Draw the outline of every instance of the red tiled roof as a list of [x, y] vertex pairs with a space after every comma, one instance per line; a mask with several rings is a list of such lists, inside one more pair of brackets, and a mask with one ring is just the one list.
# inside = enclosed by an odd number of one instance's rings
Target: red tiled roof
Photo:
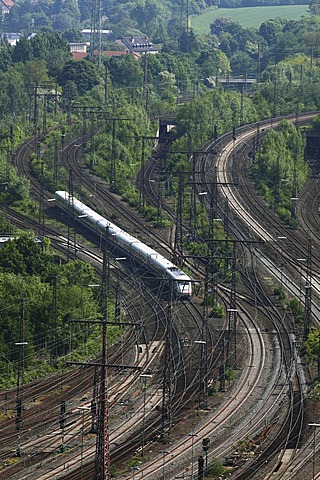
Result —
[[13, 6], [14, 4], [15, 3], [11, 0], [0, 0], [0, 4], [1, 3], [7, 7], [9, 8]]
[[[118, 57], [122, 55], [131, 55], [132, 53], [127, 50], [116, 51], [110, 50], [112, 51], [102, 51], [101, 54], [102, 56], [111, 57]], [[87, 52], [72, 52], [73, 59], [76, 60], [80, 60], [88, 56], [90, 54]], [[95, 51], [93, 53], [94, 56], [97, 56], [99, 52]]]
[[88, 56], [88, 53], [86, 52], [72, 52], [72, 56], [74, 60], [80, 60]]
[[103, 51], [102, 54], [103, 55], [108, 57], [112, 57], [117, 56], [117, 57], [125, 54], [129, 54], [131, 53], [127, 50], [122, 50], [118, 51]]

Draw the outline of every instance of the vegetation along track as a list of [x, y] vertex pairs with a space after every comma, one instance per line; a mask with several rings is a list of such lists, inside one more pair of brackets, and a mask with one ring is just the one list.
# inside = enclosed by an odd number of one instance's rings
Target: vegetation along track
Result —
[[[275, 239], [279, 241], [281, 237], [286, 240], [295, 241], [296, 252], [301, 252], [300, 239], [296, 240], [291, 230], [288, 229], [288, 235], [283, 234], [284, 227], [275, 216], [266, 212], [266, 208], [261, 199], [253, 202], [252, 185], [248, 185], [248, 165], [249, 161], [248, 152], [254, 150], [254, 145], [250, 142], [255, 138], [257, 126], [252, 128], [240, 129], [235, 140], [230, 136], [225, 141], [223, 149], [217, 156], [216, 165], [217, 177], [212, 179], [214, 169], [208, 161], [208, 156], [206, 156], [206, 167], [201, 167], [207, 172], [203, 177], [202, 188], [206, 187], [209, 193], [212, 182], [216, 182], [224, 197], [228, 199], [229, 207], [235, 217], [249, 227], [254, 233], [272, 246], [276, 244], [275, 248], [280, 254], [285, 255], [285, 246], [279, 247], [271, 234], [275, 235]], [[289, 428], [290, 435], [288, 438], [296, 438], [298, 446], [303, 424], [303, 416], [295, 404], [298, 398], [303, 399], [300, 387], [296, 389], [301, 381], [299, 375], [294, 382], [295, 387], [292, 391], [292, 403], [295, 413], [294, 418], [299, 420], [299, 428]], [[231, 221], [233, 234], [242, 241], [245, 241], [242, 233], [239, 237], [239, 230], [232, 217]], [[296, 358], [295, 349], [291, 347], [291, 357]], [[249, 473], [247, 472], [238, 478], [249, 478]], [[278, 477], [285, 472], [285, 467], [278, 473]], [[292, 261], [292, 252], [286, 256]], [[245, 154], [240, 156], [239, 150], [243, 150]], [[276, 125], [277, 121], [273, 120], [272, 127]], [[264, 124], [264, 129], [268, 128], [268, 124]], [[264, 228], [257, 222], [264, 223]], [[257, 287], [255, 282], [255, 296]], [[236, 163], [236, 168], [231, 169]], [[300, 400], [296, 405], [301, 405]], [[282, 453], [287, 449], [282, 448]], [[293, 385], [290, 380], [289, 386]], [[278, 459], [280, 465], [282, 460]], [[253, 221], [253, 217], [258, 219]], [[248, 244], [250, 243], [247, 235]], [[204, 177], [207, 183], [205, 184]]]
[[[67, 243], [66, 239], [57, 234], [57, 230], [46, 227], [45, 233], [50, 236], [53, 243], [55, 247], [64, 248], [64, 253], [66, 248]], [[38, 412], [38, 416], [35, 417], [34, 422], [38, 424], [40, 429], [43, 429], [45, 426], [43, 421], [38, 422], [42, 414], [38, 411], [42, 409], [37, 408]], [[30, 455], [28, 458], [28, 468], [34, 462], [32, 461], [38, 462], [40, 459], [39, 455]], [[55, 407], [55, 411], [54, 415], [55, 422], [53, 421], [54, 426], [59, 414], [59, 402], [56, 402]], [[86, 248], [82, 248], [78, 247], [78, 252], [81, 257], [84, 253], [83, 250], [87, 250], [86, 256], [88, 257], [90, 249]], [[57, 440], [52, 438], [53, 445], [51, 449], [51, 452], [54, 452], [57, 448]], [[5, 469], [7, 475], [12, 473], [19, 468], [17, 465], [15, 468]], [[51, 456], [50, 455], [50, 449], [47, 445], [49, 455], [41, 456], [41, 463], [46, 464], [45, 457]], [[34, 396], [38, 398], [42, 395], [39, 390], [35, 390], [33, 397]], [[34, 228], [38, 223], [30, 221], [28, 225], [30, 228]], [[180, 404], [184, 397], [183, 391], [180, 390], [180, 393], [178, 397], [180, 400]], [[11, 219], [16, 219], [18, 215], [11, 211], [10, 216]], [[79, 385], [79, 380], [78, 378], [81, 373], [80, 371], [79, 374], [74, 376], [76, 377], [75, 383]], [[48, 397], [49, 393], [45, 386], [45, 393], [43, 393], [43, 397]], [[51, 423], [50, 424], [51, 417], [50, 419], [48, 415], [47, 421], [49, 424], [49, 431]], [[133, 307], [128, 304], [128, 311], [132, 311]], [[60, 437], [60, 432], [56, 431], [56, 436]], [[11, 421], [11, 425], [14, 431], [14, 423]], [[20, 465], [24, 470], [25, 464], [20, 464]], [[180, 301], [177, 305], [180, 310], [181, 303], [180, 305]], [[149, 336], [150, 334], [150, 324], [148, 327]], [[23, 220], [20, 216], [20, 222], [24, 222]], [[41, 469], [37, 468], [39, 475]], [[28, 436], [33, 436], [29, 431]], [[77, 389], [77, 395], [79, 392], [80, 388]], [[68, 398], [65, 394], [63, 398]], [[37, 443], [39, 446], [39, 437]], [[192, 304], [188, 305], [188, 309]], [[182, 318], [180, 323], [182, 326]], [[124, 348], [126, 348], [126, 344], [124, 344]], [[53, 378], [53, 386], [55, 382]], [[48, 405], [46, 401], [46, 409]], [[76, 435], [78, 437], [78, 429]], [[21, 472], [17, 475], [21, 476]], [[30, 475], [34, 475], [34, 472], [30, 474]], [[185, 320], [185, 313], [183, 317]], [[20, 223], [20, 227], [23, 224]], [[153, 298], [153, 304], [155, 301]], [[197, 335], [195, 329], [195, 335]], [[32, 427], [30, 430], [33, 431]], [[180, 369], [175, 369], [178, 371]], [[142, 294], [142, 291], [139, 293]], [[146, 340], [143, 342], [146, 343]], [[31, 427], [32, 425], [30, 420]], [[184, 371], [186, 370], [184, 367]], [[48, 385], [48, 383], [45, 384]], [[13, 434], [16, 435], [16, 433]]]
[[162, 463], [162, 460], [160, 458], [160, 463]]

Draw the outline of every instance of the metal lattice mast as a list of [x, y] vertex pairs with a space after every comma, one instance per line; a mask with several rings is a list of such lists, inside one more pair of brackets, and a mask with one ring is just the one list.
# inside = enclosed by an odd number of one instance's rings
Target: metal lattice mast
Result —
[[182, 44], [182, 40], [185, 35], [186, 39], [186, 45], [184, 51], [188, 52], [189, 50], [189, 0], [180, 0], [180, 15], [179, 36], [179, 47], [180, 51], [183, 47]]
[[90, 47], [89, 51], [91, 58], [94, 54], [94, 50], [98, 52], [98, 59], [99, 67], [101, 64], [102, 38], [101, 35], [102, 13], [102, 0], [92, 0], [91, 9], [91, 16], [90, 39]]
[[95, 466], [95, 480], [110, 480], [110, 462], [109, 439], [109, 419], [108, 402], [107, 379], [107, 330], [108, 308], [108, 289], [109, 283], [108, 279], [109, 271], [109, 256], [107, 253], [107, 230], [106, 233], [105, 246], [103, 252], [102, 290], [102, 311], [103, 315], [102, 326], [102, 343], [101, 362], [99, 384], [97, 431]]

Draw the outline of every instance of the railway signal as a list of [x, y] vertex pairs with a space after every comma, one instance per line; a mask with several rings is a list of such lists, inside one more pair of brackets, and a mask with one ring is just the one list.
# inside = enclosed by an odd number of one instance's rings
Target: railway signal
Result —
[[202, 480], [204, 477], [204, 460], [202, 454], [198, 459], [198, 480]]
[[203, 450], [205, 453], [205, 475], [207, 474], [208, 466], [208, 452], [210, 444], [210, 438], [203, 438], [202, 442], [202, 446]]

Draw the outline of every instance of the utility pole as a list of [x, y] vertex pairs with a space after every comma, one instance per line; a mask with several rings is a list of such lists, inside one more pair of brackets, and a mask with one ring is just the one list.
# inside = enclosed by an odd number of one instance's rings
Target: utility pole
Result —
[[[237, 364], [237, 313], [236, 288], [236, 244], [234, 241], [233, 245], [232, 262], [232, 271], [231, 282], [230, 299], [229, 308], [227, 309], [228, 317], [228, 329], [227, 352], [227, 365], [236, 368]], [[231, 360], [233, 354], [233, 362]]]
[[57, 367], [57, 360], [58, 356], [57, 345], [57, 320], [58, 316], [57, 303], [57, 275], [58, 274], [54, 273], [52, 279], [52, 327], [53, 339], [52, 358], [52, 362], [55, 367]]
[[38, 85], [35, 85], [34, 88], [34, 113], [33, 117], [34, 131], [36, 132], [38, 128]]
[[146, 51], [144, 54], [144, 64], [143, 69], [144, 67], [143, 86], [143, 95], [145, 99], [146, 111], [148, 111], [148, 54]]
[[[40, 166], [41, 170], [40, 171], [40, 175], [39, 182], [40, 186], [39, 199], [39, 235], [43, 237], [44, 235], [44, 226], [45, 221], [44, 219], [45, 217], [44, 210], [44, 163], [41, 159]], [[39, 154], [40, 156], [40, 151]]]
[[73, 180], [72, 169], [69, 172], [69, 182], [68, 190], [69, 194], [68, 203], [68, 209], [69, 213], [68, 224], [67, 247], [67, 260], [69, 261], [71, 258], [71, 242], [73, 242], [74, 254], [74, 259], [76, 259], [77, 252], [76, 251], [76, 242], [75, 219], [74, 199], [73, 192]]
[[43, 123], [42, 127], [43, 136], [45, 136], [47, 132], [47, 94], [44, 94], [43, 97]]
[[108, 109], [109, 97], [109, 82], [108, 84], [109, 78], [109, 72], [108, 67], [109, 66], [105, 65], [105, 69], [104, 84], [104, 106], [106, 113]]
[[207, 256], [206, 261], [205, 270], [204, 291], [202, 321], [201, 348], [200, 365], [199, 374], [199, 395], [198, 408], [201, 409], [201, 401], [203, 402], [202, 406], [206, 409], [208, 406], [208, 295], [209, 263], [209, 259]]
[[[229, 235], [229, 203], [227, 197], [225, 201], [223, 222], [224, 222], [223, 226], [226, 238], [225, 241], [225, 250], [227, 253], [228, 249], [228, 244], [227, 240]], [[224, 277], [226, 277], [228, 269], [229, 269], [229, 261], [228, 263], [229, 258], [227, 254], [224, 263]]]
[[146, 196], [144, 180], [145, 178], [145, 144], [146, 140], [159, 140], [159, 137], [153, 136], [142, 136], [140, 137], [135, 137], [138, 139], [136, 140], [141, 139], [141, 165], [139, 177], [139, 206], [141, 207], [143, 212], [144, 212], [145, 208], [145, 204]]
[[258, 87], [260, 86], [260, 82], [261, 66], [261, 61], [260, 50], [261, 46], [259, 41], [258, 43], [257, 61], [257, 64], [256, 81]]
[[63, 453], [64, 451], [64, 432], [66, 420], [66, 404], [65, 400], [61, 400], [60, 405], [60, 412], [59, 423], [61, 431], [61, 436], [60, 453]]
[[304, 323], [304, 340], [306, 340], [310, 331], [311, 321], [312, 294], [312, 242], [310, 237], [308, 240], [307, 258], [307, 262], [306, 266], [307, 270], [306, 274], [305, 295], [305, 302]]
[[96, 364], [94, 368], [93, 389], [93, 394], [91, 404], [91, 410], [92, 420], [90, 432], [93, 433], [97, 433], [97, 415], [98, 395], [98, 388], [99, 370], [97, 365]]
[[98, 428], [96, 445], [95, 468], [95, 480], [109, 480], [110, 476], [110, 461], [109, 438], [109, 420], [107, 374], [107, 330], [108, 308], [109, 278], [110, 271], [109, 266], [110, 259], [107, 253], [107, 248], [106, 244], [108, 233], [108, 228], [106, 231], [105, 246], [103, 250], [102, 292], [102, 335], [101, 358], [99, 385], [100, 385], [98, 397], [98, 413], [97, 422]]
[[20, 301], [19, 329], [19, 341], [14, 344], [19, 347], [18, 364], [17, 380], [16, 399], [16, 429], [18, 433], [18, 441], [17, 456], [21, 457], [22, 454], [21, 443], [22, 417], [23, 413], [23, 392], [24, 378], [25, 356], [25, 347], [29, 343], [24, 341], [24, 335], [25, 309], [25, 300], [23, 296]]
[[240, 106], [240, 127], [243, 123], [244, 107], [244, 84], [243, 82], [241, 89]]
[[172, 313], [173, 291], [173, 286], [171, 281], [170, 284], [170, 296], [167, 307], [167, 315], [165, 321], [165, 340], [164, 363], [163, 375], [162, 392], [162, 415], [161, 438], [164, 444], [168, 440], [170, 441], [171, 437], [172, 419], [172, 379], [173, 369], [172, 346]]
[[115, 144], [116, 132], [116, 119], [112, 117], [112, 141], [111, 158], [111, 162], [110, 183], [110, 188], [112, 191], [115, 187], [116, 181], [116, 148]]
[[280, 161], [280, 157], [278, 154], [276, 164], [276, 172], [275, 191], [274, 206], [274, 210], [278, 210], [277, 209], [279, 205], [280, 196], [281, 180]]
[[132, 120], [128, 118], [119, 118], [111, 117], [113, 118], [109, 118], [106, 120], [111, 120], [112, 124], [112, 135], [111, 154], [111, 158], [110, 179], [110, 190], [112, 191], [116, 189], [116, 183], [117, 179], [116, 170], [116, 121], [119, 121]]
[[192, 171], [190, 172], [190, 176], [192, 176], [192, 181], [190, 182], [191, 186], [191, 191], [190, 214], [190, 230], [195, 239], [197, 236], [197, 218], [196, 185], [196, 179], [195, 177], [197, 172], [196, 171], [197, 152], [193, 152], [192, 159]]
[[125, 365], [111, 365], [107, 363], [107, 357], [108, 353], [107, 344], [107, 325], [133, 326], [137, 325], [141, 327], [141, 323], [137, 324], [124, 322], [112, 322], [108, 320], [108, 305], [110, 293], [110, 257], [107, 249], [108, 235], [108, 228], [106, 228], [106, 232], [104, 240], [101, 291], [101, 306], [102, 320], [89, 320], [83, 319], [69, 321], [75, 323], [101, 325], [102, 329], [101, 344], [101, 362], [95, 363], [67, 362], [71, 365], [84, 365], [88, 366], [92, 365], [95, 367], [94, 386], [94, 393], [91, 408], [92, 419], [91, 432], [97, 432], [95, 456], [94, 480], [111, 480], [110, 467], [109, 427], [108, 383], [107, 378], [108, 368], [112, 368], [139, 369], [140, 367]]
[[[94, 165], [94, 134], [95, 128], [94, 115], [91, 115], [90, 118], [90, 152], [89, 150], [90, 155], [89, 166], [90, 164], [90, 169], [92, 169]], [[80, 182], [81, 180], [81, 175], [80, 177]]]
[[277, 97], [277, 78], [275, 75], [273, 82], [273, 103], [272, 116], [273, 118], [276, 117], [276, 113]]
[[55, 190], [57, 189], [58, 173], [58, 141], [56, 138], [54, 141], [54, 162], [53, 177], [53, 181]]
[[87, 131], [87, 112], [86, 107], [83, 107], [82, 114], [82, 136], [83, 140], [82, 147], [83, 161], [85, 165], [86, 163], [86, 149]]
[[145, 137], [142, 137], [141, 148], [141, 164], [140, 175], [139, 196], [139, 206], [143, 207], [142, 208], [143, 213], [145, 209], [145, 187], [144, 183], [145, 179]]
[[182, 262], [180, 260], [182, 255], [183, 249], [183, 224], [182, 220], [183, 204], [184, 180], [184, 173], [180, 171], [179, 174], [179, 181], [178, 196], [176, 210], [176, 218], [175, 231], [173, 253], [173, 262], [178, 265]]

